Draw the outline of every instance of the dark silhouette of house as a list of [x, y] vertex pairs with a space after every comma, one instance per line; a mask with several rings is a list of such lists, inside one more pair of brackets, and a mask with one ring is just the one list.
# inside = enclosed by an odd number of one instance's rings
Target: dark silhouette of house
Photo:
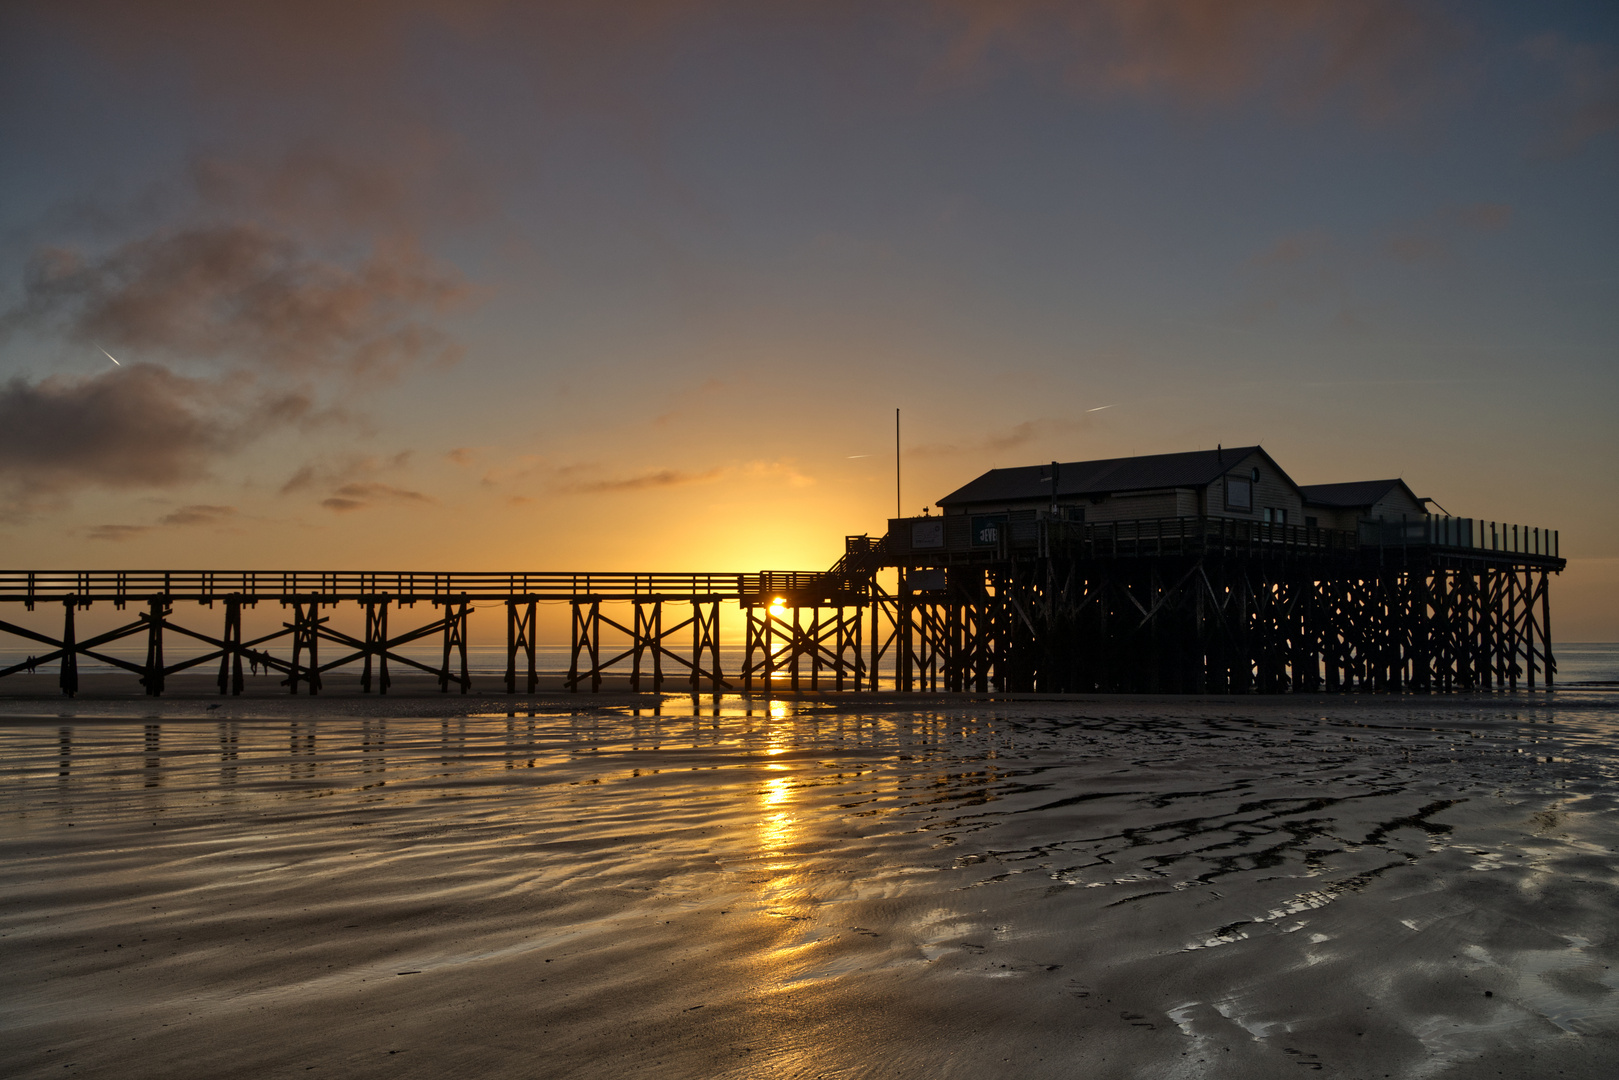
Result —
[[[992, 543], [1002, 528], [1045, 519], [1092, 523], [1193, 517], [1224, 518], [1270, 524], [1353, 530], [1362, 518], [1398, 520], [1427, 514], [1425, 503], [1400, 479], [1299, 486], [1260, 445], [1198, 451], [992, 469], [938, 501], [953, 534], [971, 531], [973, 544]], [[931, 539], [921, 546], [945, 546], [946, 525], [924, 528]]]
[[1354, 529], [1361, 520], [1397, 520], [1422, 517], [1428, 513], [1427, 500], [1416, 496], [1402, 479], [1392, 479], [1328, 484], [1306, 485], [1301, 488], [1305, 501], [1305, 523], [1327, 528]]
[[937, 502], [947, 515], [1008, 513], [1019, 517], [1049, 514], [1072, 521], [1106, 521], [1202, 516], [1301, 524], [1306, 500], [1302, 490], [1261, 446], [1246, 446], [1189, 452], [1038, 465], [991, 470]]

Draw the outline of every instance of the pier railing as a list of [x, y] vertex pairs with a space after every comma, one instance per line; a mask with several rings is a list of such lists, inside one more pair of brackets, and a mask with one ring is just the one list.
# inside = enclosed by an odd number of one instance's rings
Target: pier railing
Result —
[[1559, 530], [1486, 520], [1436, 515], [1427, 515], [1417, 518], [1361, 520], [1358, 532], [1360, 545], [1369, 547], [1422, 546], [1556, 558], [1560, 558]]
[[1434, 516], [1360, 522], [1356, 530], [1206, 516], [1190, 516], [1091, 522], [1069, 521], [1030, 511], [995, 514], [891, 519], [884, 552], [891, 563], [906, 564], [989, 562], [1028, 557], [1118, 558], [1210, 555], [1267, 558], [1357, 554], [1371, 549], [1424, 548], [1473, 553], [1493, 553], [1531, 561], [1560, 560], [1557, 530], [1462, 518]]
[[68, 599], [126, 601], [161, 596], [176, 600], [207, 602], [232, 596], [245, 600], [319, 596], [325, 601], [352, 601], [383, 597], [406, 603], [452, 598], [462, 600], [684, 599], [697, 597], [724, 600], [751, 598], [770, 593], [800, 595], [847, 590], [846, 576], [819, 571], [764, 571], [751, 573], [483, 572], [259, 571], [133, 570], [129, 571], [0, 571], [0, 601], [40, 602]]

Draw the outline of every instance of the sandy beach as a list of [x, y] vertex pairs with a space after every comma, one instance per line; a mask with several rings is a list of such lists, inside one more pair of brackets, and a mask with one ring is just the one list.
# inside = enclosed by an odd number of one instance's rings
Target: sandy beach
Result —
[[1619, 964], [1615, 730], [1619, 696], [1598, 690], [1464, 699], [1012, 699], [598, 695], [140, 699], [125, 694], [0, 699], [0, 875], [0, 1041], [12, 1076], [1100, 1077], [1608, 1077], [1619, 1044]]

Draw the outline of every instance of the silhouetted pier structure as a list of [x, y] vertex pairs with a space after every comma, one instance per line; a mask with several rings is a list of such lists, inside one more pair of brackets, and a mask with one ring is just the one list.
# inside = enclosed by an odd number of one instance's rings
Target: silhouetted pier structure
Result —
[[[432, 674], [442, 689], [470, 690], [467, 654], [469, 617], [479, 604], [504, 607], [507, 647], [506, 692], [535, 692], [539, 677], [536, 660], [539, 603], [564, 602], [571, 606], [569, 689], [600, 689], [604, 674], [628, 671], [631, 688], [661, 690], [672, 674], [696, 690], [744, 689], [785, 670], [791, 656], [794, 684], [802, 657], [817, 688], [824, 669], [839, 687], [862, 688], [866, 669], [858, 658], [858, 613], [867, 603], [869, 583], [838, 572], [720, 574], [100, 571], [0, 573], [0, 603], [60, 605], [64, 613], [60, 638], [1, 619], [0, 631], [46, 648], [25, 661], [0, 668], [0, 678], [56, 663], [63, 692], [78, 692], [81, 656], [137, 675], [148, 694], [159, 695], [171, 675], [216, 664], [220, 693], [242, 693], [245, 666], [277, 672], [290, 692], [320, 693], [326, 675], [338, 668], [357, 668], [363, 691], [388, 692], [391, 664]], [[747, 613], [747, 663], [728, 678], [721, 668], [719, 608], [737, 602]], [[75, 613], [98, 603], [136, 609], [133, 620], [87, 637], [77, 635]], [[266, 634], [243, 638], [243, 610], [278, 603], [291, 617]], [[176, 615], [177, 605], [223, 610], [215, 633], [185, 625]], [[344, 604], [363, 608], [364, 630], [359, 637], [331, 626], [330, 612]], [[165, 643], [176, 637], [203, 644], [205, 652], [171, 663], [165, 661]], [[401, 653], [400, 648], [437, 638], [442, 648], [437, 667]], [[146, 644], [144, 663], [111, 654], [106, 647], [133, 638]], [[432, 618], [401, 630], [398, 616], [420, 604], [433, 608]], [[811, 627], [801, 626], [800, 612], [812, 612]]]
[[[467, 658], [469, 616], [481, 605], [505, 609], [506, 693], [536, 692], [537, 605], [553, 601], [571, 606], [567, 688], [600, 690], [605, 676], [625, 675], [634, 691], [684, 684], [692, 691], [823, 690], [1114, 692], [1436, 691], [1551, 686], [1556, 668], [1551, 646], [1548, 576], [1564, 568], [1555, 531], [1437, 516], [1394, 522], [1363, 521], [1358, 531], [1193, 516], [1089, 523], [1012, 514], [987, 545], [947, 517], [892, 519], [885, 538], [848, 537], [844, 557], [828, 571], [719, 574], [112, 571], [0, 573], [0, 604], [61, 605], [61, 637], [0, 619], [0, 631], [44, 648], [30, 659], [0, 669], [1, 677], [56, 663], [63, 693], [78, 692], [80, 657], [133, 673], [153, 696], [179, 671], [216, 669], [221, 694], [242, 693], [244, 664], [277, 673], [290, 693], [317, 693], [336, 669], [353, 669], [365, 692], [388, 692], [391, 666], [430, 673], [443, 691], [471, 689]], [[744, 615], [744, 662], [728, 673], [721, 660], [720, 608], [735, 603]], [[135, 610], [133, 619], [87, 637], [77, 636], [74, 614], [98, 603]], [[243, 611], [266, 603], [280, 605], [291, 616], [266, 633], [244, 638]], [[355, 635], [332, 626], [331, 612], [350, 604], [363, 612], [363, 630]], [[438, 665], [403, 655], [402, 647], [437, 639]], [[131, 638], [145, 643], [144, 662], [111, 654], [106, 647]], [[168, 663], [164, 646], [177, 638], [200, 644], [202, 652]], [[217, 612], [207, 631], [175, 614], [188, 604]], [[432, 617], [401, 629], [400, 618], [422, 604]]]
[[[1556, 667], [1551, 645], [1548, 576], [1564, 568], [1556, 531], [1436, 515], [1398, 521], [1364, 521], [1351, 530], [1191, 516], [1087, 524], [1030, 516], [1001, 523], [993, 543], [974, 543], [963, 518], [909, 518], [890, 521], [886, 559], [901, 566], [898, 685], [903, 689], [1133, 692], [1442, 691], [1552, 686]], [[957, 523], [957, 536], [940, 536], [940, 523]], [[910, 544], [923, 529], [929, 546]]]

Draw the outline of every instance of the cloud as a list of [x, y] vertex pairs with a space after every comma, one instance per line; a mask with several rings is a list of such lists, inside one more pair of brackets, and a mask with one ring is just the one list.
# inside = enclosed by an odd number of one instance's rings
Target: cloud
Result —
[[[345, 389], [343, 407], [323, 404], [334, 378], [374, 383], [418, 366], [453, 363], [461, 352], [437, 323], [477, 300], [478, 292], [459, 271], [425, 255], [414, 240], [414, 222], [424, 214], [418, 175], [394, 176], [390, 170], [313, 144], [301, 144], [278, 159], [194, 158], [181, 201], [146, 199], [86, 221], [57, 216], [45, 223], [60, 231], [78, 231], [73, 240], [35, 245], [20, 290], [0, 316], [0, 339], [22, 330], [112, 351], [125, 365], [88, 379], [14, 379], [0, 390], [0, 481], [16, 498], [11, 513], [31, 513], [78, 487], [170, 487], [203, 478], [253, 440], [273, 430], [340, 424], [364, 429], [352, 384]], [[202, 374], [179, 375], [166, 362]], [[151, 227], [154, 213], [170, 223]]]
[[404, 469], [413, 455], [413, 451], [405, 450], [386, 457], [378, 457], [374, 455], [340, 457], [335, 460], [309, 463], [299, 467], [279, 489], [279, 494], [286, 495], [319, 487], [334, 487], [383, 472]]
[[323, 507], [339, 512], [347, 512], [370, 507], [379, 503], [432, 503], [432, 499], [422, 493], [375, 481], [347, 483], [337, 488], [333, 495], [321, 501]]
[[379, 473], [404, 471], [413, 453], [407, 450], [385, 457], [368, 456], [343, 458], [333, 462], [310, 463], [298, 468], [279, 490], [280, 495], [292, 495], [307, 491], [325, 490], [328, 494], [318, 502], [321, 507], [338, 512], [349, 512], [387, 503], [430, 504], [436, 501], [425, 493], [375, 479]]
[[152, 364], [134, 364], [86, 378], [49, 377], [36, 383], [15, 377], [0, 388], [0, 477], [26, 491], [62, 490], [91, 485], [113, 488], [166, 487], [203, 477], [214, 459], [239, 447], [256, 433], [233, 415], [231, 388], [213, 380], [184, 377]]
[[741, 475], [755, 479], [768, 479], [772, 481], [785, 481], [790, 487], [801, 488], [811, 486], [816, 482], [814, 478], [801, 472], [792, 460], [779, 460], [775, 461], [756, 461], [747, 463], [740, 470]]
[[119, 524], [103, 524], [91, 528], [86, 534], [88, 539], [96, 541], [102, 541], [118, 543], [133, 539], [152, 530], [152, 526]]
[[227, 506], [200, 504], [193, 504], [180, 507], [174, 511], [159, 518], [159, 525], [176, 527], [217, 524], [236, 516], [238, 512], [234, 506]]
[[814, 479], [800, 472], [791, 461], [754, 461], [737, 465], [721, 466], [699, 471], [691, 471], [669, 468], [651, 470], [626, 476], [597, 477], [600, 466], [591, 463], [549, 467], [533, 464], [512, 476], [518, 477], [544, 476], [550, 489], [561, 494], [588, 495], [612, 494], [674, 488], [718, 482], [725, 479], [766, 480], [803, 488], [814, 483]]
[[948, 456], [966, 453], [1000, 453], [1020, 449], [1040, 439], [1077, 433], [1092, 428], [1102, 420], [1098, 417], [1082, 415], [1074, 418], [1042, 418], [1018, 423], [1002, 431], [990, 433], [980, 439], [962, 443], [929, 443], [906, 448], [904, 452], [906, 457], [922, 458]]
[[126, 354], [249, 364], [302, 373], [339, 369], [355, 375], [393, 374], [416, 361], [452, 361], [458, 353], [447, 337], [423, 318], [445, 314], [470, 298], [470, 287], [457, 272], [434, 264], [406, 241], [382, 243], [353, 267], [317, 256], [290, 235], [250, 223], [195, 224], [160, 230], [94, 256], [68, 247], [41, 247], [32, 257], [22, 300], [0, 322], [0, 328], [45, 327], [84, 343], [105, 343]]
[[1358, 332], [1366, 327], [1360, 309], [1359, 284], [1374, 277], [1387, 277], [1390, 260], [1415, 269], [1443, 265], [1482, 237], [1509, 228], [1515, 214], [1510, 205], [1493, 201], [1441, 206], [1424, 215], [1387, 228], [1343, 237], [1324, 230], [1305, 230], [1287, 234], [1245, 260], [1247, 295], [1234, 313], [1244, 323], [1285, 310], [1314, 307], [1331, 311], [1332, 324], [1340, 330]]
[[619, 478], [569, 482], [562, 486], [563, 491], [575, 494], [605, 494], [677, 487], [714, 481], [724, 474], [724, 469], [717, 468], [697, 473], [692, 473], [670, 469], [665, 469]]
[[224, 219], [261, 221], [311, 238], [347, 238], [358, 231], [371, 235], [413, 237], [431, 228], [451, 227], [485, 220], [496, 208], [487, 173], [468, 164], [464, 148], [451, 136], [419, 129], [383, 145], [338, 149], [319, 139], [306, 139], [275, 155], [196, 155], [187, 168], [190, 189], [211, 214]]
[[301, 0], [265, 3], [156, 0], [133, 6], [108, 0], [83, 0], [74, 4], [32, 4], [32, 17], [90, 44], [104, 62], [130, 69], [163, 63], [170, 78], [190, 78], [197, 93], [225, 101], [271, 94], [320, 102], [325, 112], [395, 128], [419, 125], [422, 108], [403, 88], [420, 66], [421, 42], [438, 41], [524, 68], [535, 91], [572, 109], [611, 109], [642, 122], [659, 107], [644, 79], [703, 42], [714, 25], [795, 34], [800, 41], [856, 42], [874, 49], [872, 63], [912, 65], [916, 78], [937, 86], [977, 80], [1005, 69], [1049, 71], [1081, 93], [1169, 96], [1198, 106], [1266, 93], [1282, 108], [1306, 108], [1345, 91], [1365, 114], [1389, 115], [1428, 97], [1443, 78], [1443, 60], [1468, 42], [1468, 31], [1431, 4], [1402, 0], [897, 0], [886, 3], [816, 0], [760, 5], [750, 0], [624, 0], [608, 5], [582, 0], [412, 0], [332, 4]]
[[935, 7], [959, 26], [944, 71], [963, 78], [1009, 63], [1056, 70], [1077, 91], [1106, 95], [1166, 96], [1191, 104], [1227, 103], [1266, 92], [1282, 107], [1293, 110], [1314, 107], [1335, 93], [1346, 93], [1364, 115], [1386, 117], [1434, 95], [1444, 59], [1467, 40], [1463, 28], [1424, 5], [1398, 0], [1007, 0], [994, 4], [968, 0], [937, 0]]
[[1619, 65], [1608, 52], [1591, 45], [1571, 42], [1556, 34], [1544, 34], [1530, 41], [1527, 46], [1530, 57], [1550, 70], [1558, 84], [1553, 99], [1542, 111], [1553, 130], [1540, 149], [1557, 155], [1576, 152], [1590, 141], [1619, 130]]
[[1386, 255], [1400, 262], [1409, 264], [1444, 261], [1451, 256], [1456, 245], [1472, 234], [1494, 232], [1505, 228], [1511, 221], [1512, 209], [1509, 205], [1497, 203], [1478, 203], [1444, 208], [1426, 218], [1409, 224], [1397, 230], [1385, 240], [1383, 248]]
[[52, 376], [34, 382], [17, 376], [0, 386], [0, 490], [11, 503], [6, 516], [26, 516], [81, 489], [93, 487], [118, 490], [171, 488], [211, 476], [222, 461], [261, 437], [281, 429], [318, 427], [331, 420], [331, 412], [318, 409], [309, 391], [297, 388], [267, 392], [250, 376], [228, 374], [216, 377], [185, 377], [156, 364], [132, 363], [87, 377]]
[[466, 447], [455, 447], [445, 453], [446, 459], [458, 466], [466, 467], [476, 459], [478, 453], [477, 449]]
[[174, 511], [159, 518], [156, 525], [108, 524], [97, 525], [87, 531], [86, 535], [89, 540], [121, 543], [166, 528], [185, 527], [218, 524], [236, 517], [238, 512], [236, 507], [201, 504], [194, 504], [180, 507]]

